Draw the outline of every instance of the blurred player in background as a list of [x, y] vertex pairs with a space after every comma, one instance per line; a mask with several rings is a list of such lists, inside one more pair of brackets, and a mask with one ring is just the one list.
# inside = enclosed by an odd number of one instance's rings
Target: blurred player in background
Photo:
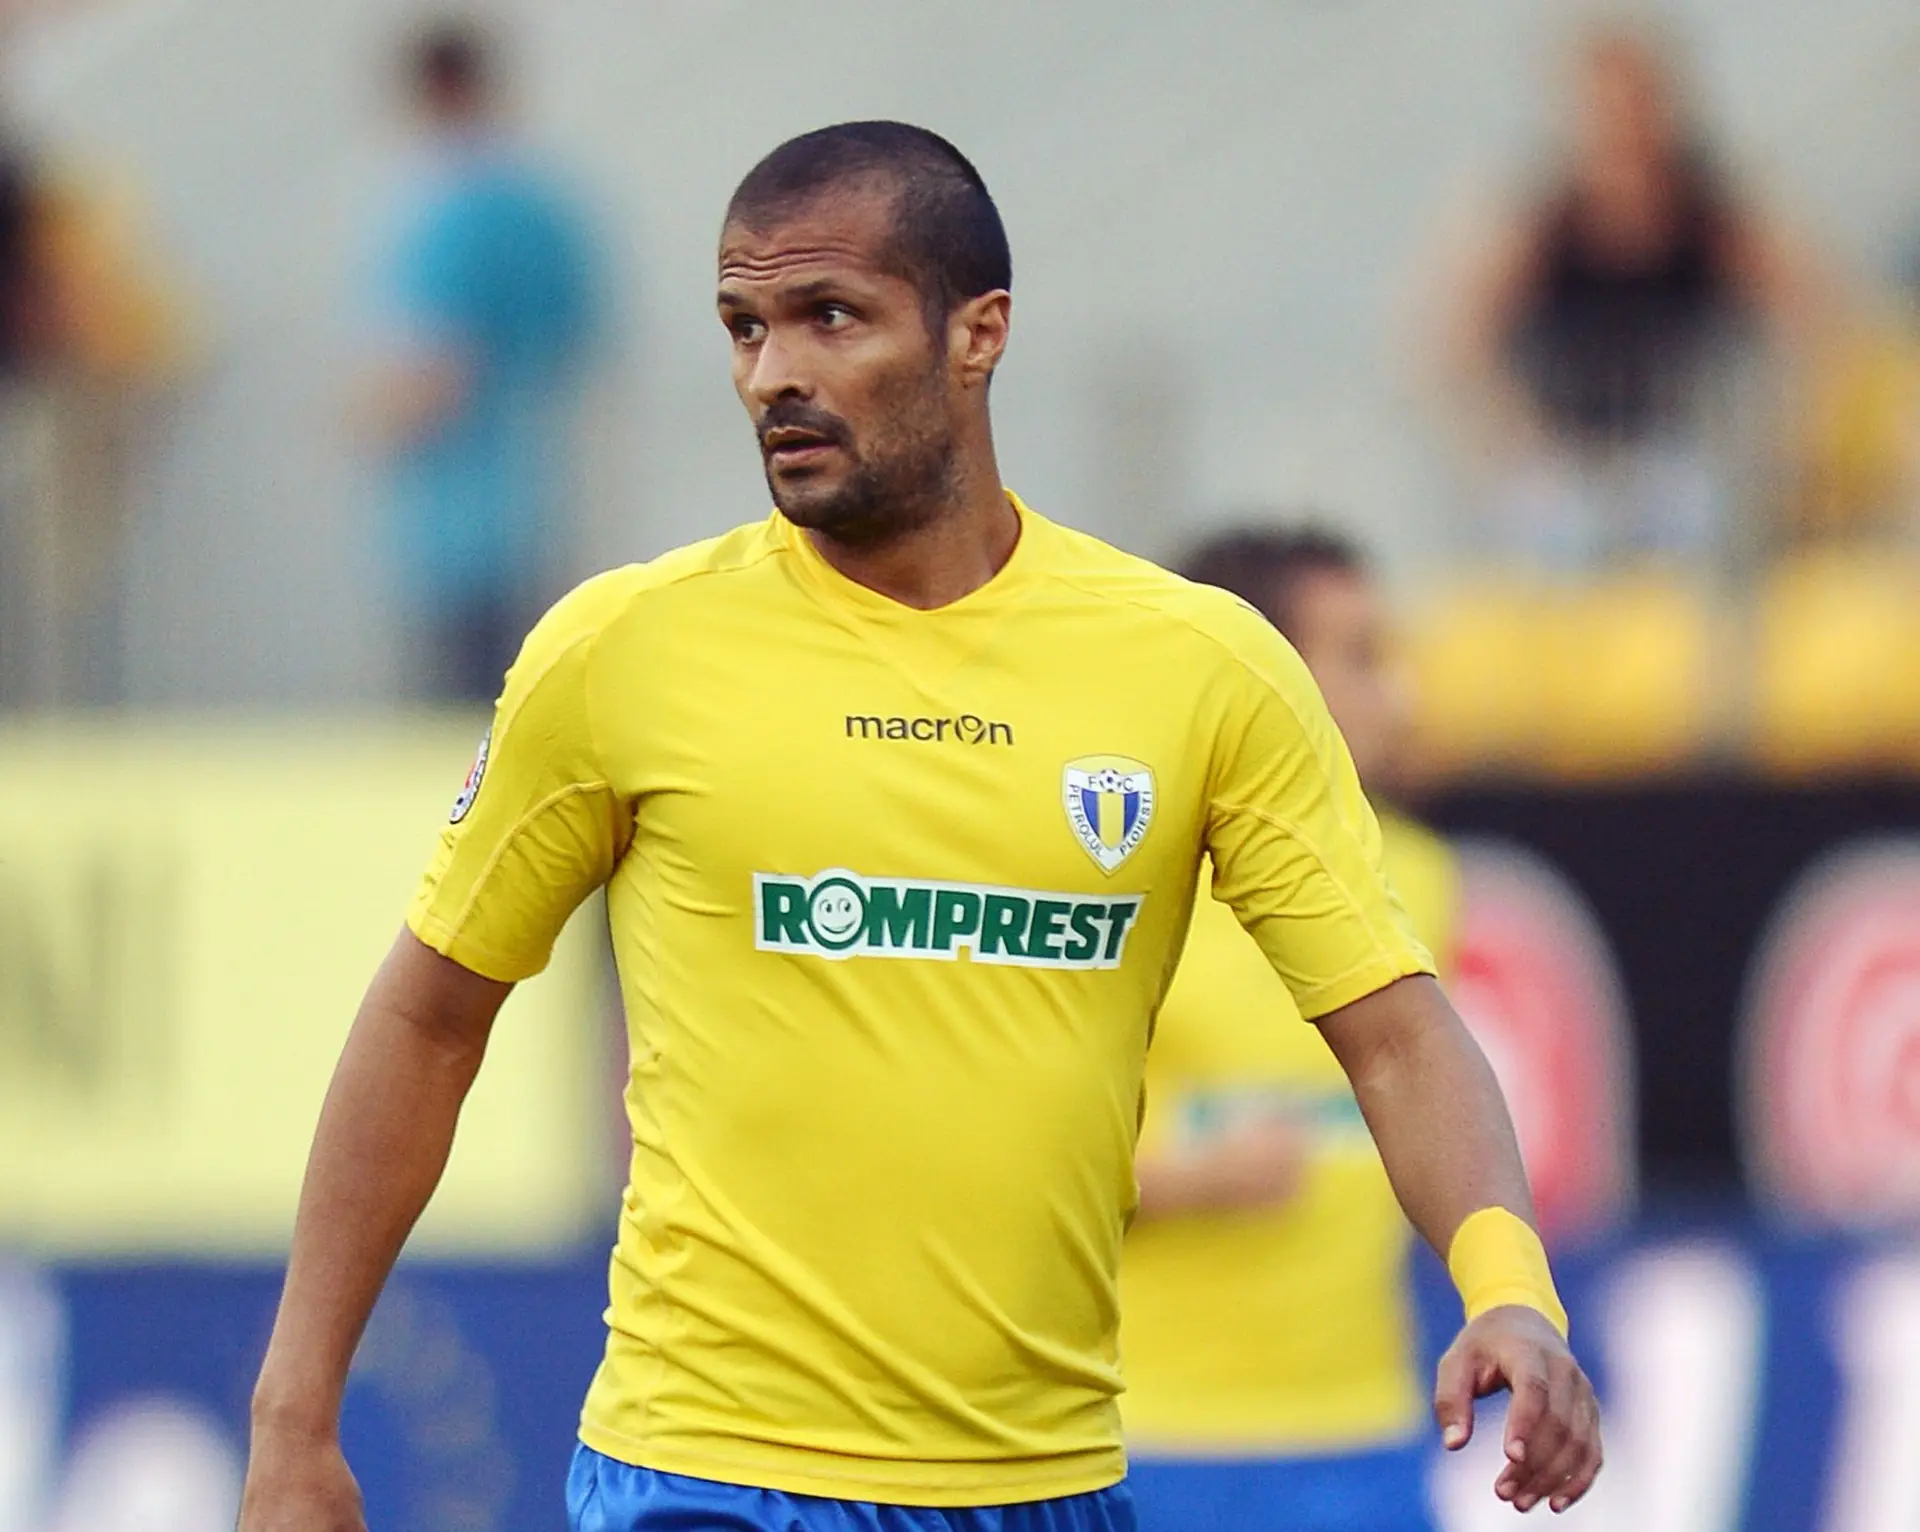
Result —
[[1578, 1500], [1599, 1468], [1598, 1407], [1568, 1348], [1511, 1126], [1491, 1070], [1438, 988], [1379, 871], [1379, 831], [1339, 736], [1298, 658], [1255, 611], [1035, 515], [1003, 487], [994, 452], [988, 391], [1009, 335], [1011, 262], [998, 211], [973, 165], [934, 133], [885, 121], [826, 128], [778, 147], [739, 185], [722, 226], [717, 305], [777, 511], [732, 533], [587, 582], [530, 635], [408, 919], [355, 1022], [317, 1130], [276, 1327], [257, 1389], [243, 1532], [357, 1532], [362, 1522], [337, 1423], [351, 1356], [383, 1281], [439, 1176], [496, 1014], [513, 984], [539, 972], [572, 909], [605, 885], [631, 1036], [632, 1174], [611, 1266], [608, 1347], [584, 1409], [568, 1494], [576, 1531], [1130, 1532], [1119, 1411], [1117, 1282], [1149, 1025], [1185, 931], [1201, 861], [1353, 1079], [1409, 1216], [1451, 1260], [1469, 1318], [1441, 1370], [1437, 1398], [1450, 1444], [1468, 1440], [1474, 1396], [1513, 1387], [1497, 1493], [1521, 1508]]
[[379, 456], [397, 596], [408, 629], [402, 662], [405, 691], [424, 700], [491, 701], [523, 635], [557, 590], [566, 540], [571, 426], [586, 354], [601, 324], [598, 258], [588, 226], [561, 184], [516, 141], [507, 118], [499, 46], [473, 23], [451, 20], [427, 26], [405, 50], [404, 86], [420, 139], [379, 257], [375, 360], [365, 384], [364, 425]]
[[[1349, 1083], [1319, 1030], [1303, 1023], [1291, 994], [1227, 907], [1208, 897], [1205, 876], [1181, 963], [1158, 1019], [1146, 1070], [1148, 1110], [1137, 1165], [1141, 1204], [1122, 1262], [1123, 1411], [1132, 1452], [1130, 1479], [1146, 1532], [1210, 1532], [1278, 1528], [1291, 1532], [1428, 1532], [1422, 1400], [1405, 1269], [1411, 1235]], [[1190, 578], [1233, 591], [1288, 637], [1313, 674], [1375, 806], [1391, 799], [1408, 716], [1390, 655], [1383, 598], [1359, 548], [1332, 530], [1226, 532], [1199, 547], [1183, 567]], [[1384, 866], [1421, 939], [1444, 965], [1452, 931], [1457, 877], [1449, 850], [1431, 833], [1384, 807], [1380, 814]]]

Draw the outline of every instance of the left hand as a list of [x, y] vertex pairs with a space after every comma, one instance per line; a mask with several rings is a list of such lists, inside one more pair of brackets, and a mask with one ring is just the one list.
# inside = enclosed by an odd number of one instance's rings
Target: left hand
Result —
[[1593, 1388], [1560, 1335], [1542, 1314], [1523, 1306], [1503, 1306], [1487, 1311], [1465, 1326], [1438, 1365], [1434, 1410], [1449, 1451], [1465, 1446], [1473, 1431], [1473, 1402], [1506, 1387], [1512, 1395], [1505, 1426], [1506, 1463], [1495, 1484], [1495, 1493], [1524, 1513], [1545, 1498], [1556, 1513], [1578, 1501], [1592, 1485], [1602, 1464], [1599, 1410]]

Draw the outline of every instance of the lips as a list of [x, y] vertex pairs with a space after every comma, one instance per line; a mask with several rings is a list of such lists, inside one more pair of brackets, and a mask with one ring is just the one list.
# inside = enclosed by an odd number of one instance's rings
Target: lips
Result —
[[778, 427], [767, 432], [762, 439], [763, 450], [769, 464], [782, 468], [791, 468], [804, 465], [822, 456], [838, 444], [830, 436], [798, 427]]
[[770, 451], [780, 450], [790, 447], [801, 447], [828, 444], [829, 438], [822, 433], [795, 426], [778, 426], [767, 431], [763, 437], [763, 444]]
[[833, 445], [832, 439], [824, 434], [795, 427], [780, 427], [768, 432], [763, 439], [763, 449], [770, 455], [776, 455], [808, 451]]

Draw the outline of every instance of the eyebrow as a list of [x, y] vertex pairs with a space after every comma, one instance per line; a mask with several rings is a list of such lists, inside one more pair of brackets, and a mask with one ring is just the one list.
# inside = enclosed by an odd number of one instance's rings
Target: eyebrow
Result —
[[[853, 298], [853, 294], [844, 281], [836, 277], [817, 277], [798, 284], [779, 293], [780, 302], [804, 304], [827, 297]], [[716, 292], [716, 305], [723, 308], [736, 308], [751, 303], [751, 299], [723, 285]]]
[[788, 290], [788, 297], [803, 303], [828, 296], [844, 296], [849, 294], [845, 284], [836, 278], [825, 277], [812, 279]]

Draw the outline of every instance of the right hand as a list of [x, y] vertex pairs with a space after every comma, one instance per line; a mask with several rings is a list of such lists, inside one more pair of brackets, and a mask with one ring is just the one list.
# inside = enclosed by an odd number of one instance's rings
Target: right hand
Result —
[[1195, 1152], [1186, 1167], [1194, 1207], [1216, 1210], [1250, 1210], [1275, 1206], [1293, 1197], [1305, 1173], [1312, 1141], [1304, 1128], [1283, 1118], [1272, 1117], [1233, 1126]]
[[349, 1469], [337, 1437], [303, 1435], [255, 1425], [237, 1532], [367, 1532], [359, 1489]]

